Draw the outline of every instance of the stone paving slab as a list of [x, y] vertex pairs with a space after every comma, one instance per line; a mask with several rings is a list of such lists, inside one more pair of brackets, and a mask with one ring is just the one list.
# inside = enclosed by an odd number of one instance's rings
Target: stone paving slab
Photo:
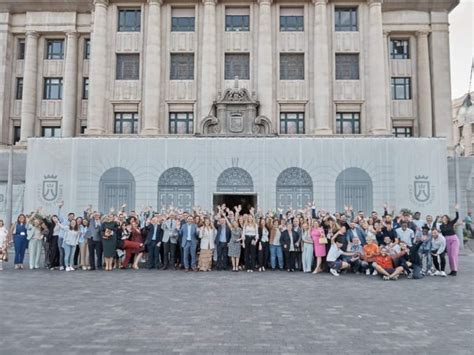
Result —
[[327, 274], [311, 275], [300, 273], [272, 272], [247, 274], [227, 272], [187, 273], [176, 271], [129, 270], [105, 272], [30, 270], [14, 271], [10, 262], [0, 274], [0, 299], [2, 306], [0, 321], [0, 354], [284, 354], [471, 354], [474, 347], [474, 256], [462, 256], [459, 277], [430, 277], [418, 281], [405, 279], [384, 282], [377, 277], [347, 274], [337, 278]]

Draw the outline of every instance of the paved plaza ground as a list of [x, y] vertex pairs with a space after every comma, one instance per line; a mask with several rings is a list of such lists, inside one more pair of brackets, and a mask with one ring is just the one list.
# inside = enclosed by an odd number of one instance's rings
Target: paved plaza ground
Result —
[[459, 277], [430, 277], [420, 280], [382, 281], [377, 277], [347, 274], [335, 277], [328, 274], [312, 275], [300, 273], [273, 272], [247, 274], [227, 272], [187, 273], [176, 271], [136, 271], [92, 272], [76, 271], [71, 273], [42, 270], [14, 271], [10, 262], [0, 276], [0, 354], [120, 354], [124, 353], [263, 354], [269, 353], [292, 354], [298, 353], [317, 354], [472, 354], [474, 347], [474, 256], [462, 256]]

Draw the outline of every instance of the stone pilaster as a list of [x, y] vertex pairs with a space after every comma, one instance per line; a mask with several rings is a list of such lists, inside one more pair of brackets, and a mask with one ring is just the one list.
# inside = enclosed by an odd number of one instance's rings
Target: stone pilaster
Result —
[[431, 85], [430, 62], [429, 55], [428, 32], [425, 31], [417, 32], [417, 61], [418, 83], [418, 111], [419, 133], [420, 137], [432, 137], [433, 133], [432, 128], [432, 102]]
[[26, 34], [24, 68], [21, 113], [21, 142], [26, 143], [27, 138], [34, 136], [34, 130], [36, 117], [37, 85], [37, 60], [38, 38], [38, 33], [33, 31], [28, 31]]
[[105, 63], [107, 56], [107, 16], [108, 0], [94, 0], [94, 20], [93, 31], [91, 37], [91, 54], [89, 72], [89, 92], [88, 105], [87, 128], [85, 133], [88, 135], [99, 135], [104, 133], [105, 129], [106, 112], [105, 107], [105, 98], [107, 78], [106, 73], [106, 67]]
[[327, 4], [328, 0], [313, 0], [314, 8], [314, 43], [315, 43], [313, 64], [314, 68], [314, 96], [313, 100], [314, 110], [314, 115], [313, 119], [315, 124], [310, 126], [314, 126], [314, 132], [311, 133], [326, 135], [332, 134], [332, 124], [333, 116], [331, 108], [331, 93], [332, 81], [330, 77], [329, 42], [327, 12]]
[[203, 0], [204, 8], [203, 20], [202, 37], [201, 69], [199, 78], [200, 82], [199, 104], [197, 112], [199, 121], [195, 127], [201, 127], [204, 119], [210, 115], [214, 115], [212, 113], [213, 102], [217, 99], [217, 62], [216, 58], [217, 52], [216, 41], [216, 8], [217, 0]]
[[11, 86], [12, 74], [11, 65], [13, 58], [12, 53], [14, 52], [13, 39], [11, 32], [11, 16], [9, 12], [0, 13], [0, 145], [10, 143], [11, 141], [9, 132], [11, 123], [10, 118]]
[[147, 39], [145, 51], [144, 82], [143, 126], [142, 134], [146, 134], [151, 135], [160, 133], [159, 124], [160, 105], [161, 99], [160, 95], [161, 81], [161, 10], [162, 0], [148, 0], [148, 16]]
[[63, 103], [62, 134], [63, 137], [70, 137], [74, 136], [76, 124], [77, 81], [78, 59], [78, 32], [67, 32], [67, 42], [65, 62], [64, 79]]
[[383, 135], [390, 134], [390, 117], [387, 117], [387, 111], [386, 107], [387, 103], [386, 97], [385, 82], [386, 72], [385, 74], [383, 33], [382, 22], [382, 0], [368, 0], [369, 16], [368, 62], [367, 69], [369, 73], [368, 86], [367, 110], [368, 114], [368, 119], [373, 134], [378, 135]]
[[263, 116], [272, 121], [273, 129], [278, 132], [276, 128], [278, 125], [278, 118], [274, 115], [273, 82], [274, 75], [273, 70], [272, 30], [271, 21], [271, 8], [272, 0], [258, 0], [259, 6], [258, 47], [258, 51], [257, 55], [258, 59], [257, 84], [258, 99], [260, 103], [259, 112], [259, 116]]

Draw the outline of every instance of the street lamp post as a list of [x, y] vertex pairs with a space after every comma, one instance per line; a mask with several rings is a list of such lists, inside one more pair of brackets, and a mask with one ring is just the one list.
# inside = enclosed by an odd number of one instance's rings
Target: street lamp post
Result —
[[9, 229], [11, 225], [12, 221], [13, 203], [12, 198], [13, 200], [13, 145], [9, 145], [9, 152], [8, 175], [7, 181], [6, 202], [6, 222], [5, 224], [7, 229]]
[[[457, 143], [454, 148], [455, 164], [455, 199], [456, 203], [459, 207], [459, 214], [462, 222], [463, 215], [462, 212], [463, 210], [461, 200], [460, 176], [459, 171], [459, 156], [461, 152], [462, 152], [464, 148], [461, 143]], [[463, 223], [458, 223], [456, 227], [456, 233], [460, 241], [460, 248], [462, 249], [464, 248], [464, 244]]]

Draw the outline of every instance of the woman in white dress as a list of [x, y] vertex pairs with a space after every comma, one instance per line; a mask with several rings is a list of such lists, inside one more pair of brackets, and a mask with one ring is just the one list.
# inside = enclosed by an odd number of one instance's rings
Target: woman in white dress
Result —
[[199, 229], [200, 246], [200, 250], [198, 266], [199, 271], [210, 271], [212, 267], [212, 259], [213, 251], [215, 247], [215, 240], [216, 232], [214, 226], [213, 226], [209, 217], [205, 217], [203, 226]]

